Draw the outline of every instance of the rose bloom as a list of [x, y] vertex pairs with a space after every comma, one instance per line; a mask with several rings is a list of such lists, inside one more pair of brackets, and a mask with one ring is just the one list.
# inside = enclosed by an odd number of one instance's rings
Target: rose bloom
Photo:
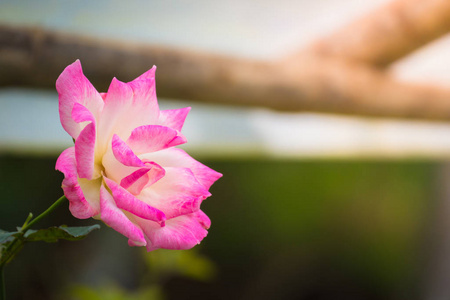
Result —
[[200, 209], [200, 205], [204, 199], [210, 196], [209, 188], [222, 175], [193, 159], [185, 151], [173, 147], [187, 142], [185, 138], [180, 132], [190, 108], [167, 110], [159, 110], [155, 89], [155, 66], [128, 84], [113, 78], [107, 93], [98, 93], [83, 73], [79, 59], [66, 68], [57, 80], [56, 86], [59, 96], [59, 110], [61, 123], [66, 132], [75, 140], [74, 146], [63, 151], [56, 162], [56, 169], [64, 173], [62, 188], [70, 204], [69, 208], [74, 217], [82, 219], [93, 217], [102, 221], [128, 238], [129, 246], [146, 246], [149, 252], [158, 248], [173, 249], [189, 249], [199, 243], [207, 234], [207, 230], [210, 226], [210, 220]]

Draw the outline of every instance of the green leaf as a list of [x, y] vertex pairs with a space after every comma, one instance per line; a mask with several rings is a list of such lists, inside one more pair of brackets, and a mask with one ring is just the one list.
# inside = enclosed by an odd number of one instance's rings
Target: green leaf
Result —
[[[11, 235], [1, 244], [0, 245], [0, 269], [5, 264], [14, 258], [14, 257], [22, 248], [24, 244], [20, 239], [21, 233], [17, 232], [11, 232]], [[18, 238], [18, 240], [14, 240], [14, 238]]]
[[91, 226], [73, 227], [62, 226], [58, 227], [60, 228], [66, 232], [74, 237], [84, 237], [92, 231], [96, 229], [100, 229], [100, 225], [96, 224]]
[[10, 242], [14, 238], [13, 235], [19, 233], [16, 231], [12, 232], [8, 232], [0, 229], [0, 244], [2, 244]]
[[92, 230], [99, 229], [100, 227], [97, 223], [96, 225], [81, 227], [68, 227], [64, 226], [56, 227], [51, 227], [46, 229], [34, 230], [28, 230], [24, 236], [26, 241], [35, 241], [56, 242], [60, 239], [75, 241], [85, 238]]

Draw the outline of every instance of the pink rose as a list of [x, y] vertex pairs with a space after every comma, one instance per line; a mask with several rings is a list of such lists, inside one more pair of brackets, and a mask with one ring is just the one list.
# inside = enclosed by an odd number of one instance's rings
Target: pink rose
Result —
[[59, 109], [62, 126], [75, 139], [75, 146], [65, 150], [58, 158], [55, 168], [64, 174], [62, 185], [64, 192], [70, 203], [70, 212], [77, 218], [83, 219], [92, 217], [101, 220], [114, 229], [128, 238], [130, 246], [146, 246], [148, 251], [160, 248], [171, 249], [188, 249], [199, 243], [206, 235], [211, 221], [200, 209], [201, 202], [210, 195], [209, 188], [222, 175], [193, 159], [185, 151], [173, 147], [187, 142], [185, 138], [180, 132], [190, 108], [159, 111], [155, 89], [155, 67], [129, 83], [124, 83], [114, 78], [111, 83], [107, 93], [98, 93], [83, 73], [79, 59], [63, 71], [56, 82], [56, 88], [59, 94]]

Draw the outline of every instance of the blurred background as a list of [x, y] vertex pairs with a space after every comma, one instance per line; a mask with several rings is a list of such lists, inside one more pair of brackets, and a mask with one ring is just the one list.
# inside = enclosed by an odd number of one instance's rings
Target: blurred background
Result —
[[[189, 251], [158, 251], [147, 253], [143, 249], [128, 247], [126, 238], [104, 226], [80, 242], [36, 243], [27, 245], [5, 271], [8, 299], [253, 299], [448, 299], [450, 274], [450, 187], [450, 125], [444, 116], [427, 115], [404, 119], [381, 113], [378, 118], [366, 117], [372, 113], [351, 112], [352, 116], [332, 113], [332, 109], [276, 110], [266, 105], [239, 106], [222, 102], [200, 101], [187, 92], [174, 98], [165, 84], [158, 98], [162, 109], [192, 106], [183, 131], [189, 142], [184, 147], [193, 157], [225, 175], [211, 189], [213, 196], [203, 203], [202, 208], [212, 220], [212, 227], [202, 244]], [[89, 36], [95, 40], [112, 39], [124, 45], [138, 43], [263, 62], [273, 62], [297, 52], [318, 40], [392, 2], [413, 6], [419, 1], [359, 0], [199, 1], [30, 1], [0, 0], [0, 23], [11, 28], [37, 28], [43, 32], [56, 30], [70, 37]], [[9, 63], [12, 47], [20, 36], [0, 31], [0, 68], [11, 73], [10, 78], [0, 76], [0, 218], [0, 229], [11, 230], [22, 224], [29, 212], [40, 213], [61, 196], [62, 174], [54, 170], [56, 157], [73, 142], [60, 126], [56, 90], [43, 81], [55, 82], [63, 67], [52, 77], [49, 70], [58, 62], [65, 66], [76, 60], [63, 61], [66, 53], [56, 53], [52, 60], [38, 62], [39, 70]], [[447, 88], [450, 82], [450, 38], [442, 32], [421, 44], [381, 70], [397, 81], [408, 85]], [[78, 226], [96, 224], [96, 220], [77, 220], [63, 207], [38, 226], [42, 227], [63, 224]], [[145, 70], [157, 64], [157, 91], [159, 71], [164, 74], [164, 66], [151, 60], [140, 63]], [[130, 67], [124, 74], [136, 77], [143, 71]], [[113, 65], [128, 65], [126, 59], [109, 62]], [[88, 77], [91, 66], [80, 59]], [[415, 31], [414, 24], [409, 24], [403, 32]], [[113, 73], [107, 77], [129, 80]], [[376, 19], [382, 29], [386, 20]], [[77, 59], [77, 48], [70, 50]]]

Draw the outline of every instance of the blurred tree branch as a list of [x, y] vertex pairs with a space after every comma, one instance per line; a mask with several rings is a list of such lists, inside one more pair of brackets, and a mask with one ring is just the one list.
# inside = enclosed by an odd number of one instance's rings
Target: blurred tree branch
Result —
[[395, 0], [359, 19], [352, 22], [328, 36], [319, 40], [299, 53], [288, 57], [291, 60], [303, 55], [307, 52], [322, 55], [351, 60], [355, 62], [370, 64], [379, 67], [384, 67], [405, 56], [420, 47], [450, 31], [450, 1], [446, 0]]
[[396, 0], [335, 34], [314, 44], [304, 51], [289, 58], [271, 62], [254, 60], [127, 42], [112, 41], [35, 28], [0, 26], [0, 86], [28, 86], [54, 88], [55, 79], [65, 67], [76, 59], [81, 59], [86, 76], [101, 90], [106, 90], [112, 77], [116, 76], [123, 81], [131, 80], [154, 65], [158, 66], [157, 88], [158, 96], [223, 104], [257, 106], [286, 111], [309, 111], [372, 116], [450, 120], [450, 90], [432, 86], [403, 83], [396, 80], [379, 68], [388, 64], [427, 42], [450, 30], [450, 0]]

